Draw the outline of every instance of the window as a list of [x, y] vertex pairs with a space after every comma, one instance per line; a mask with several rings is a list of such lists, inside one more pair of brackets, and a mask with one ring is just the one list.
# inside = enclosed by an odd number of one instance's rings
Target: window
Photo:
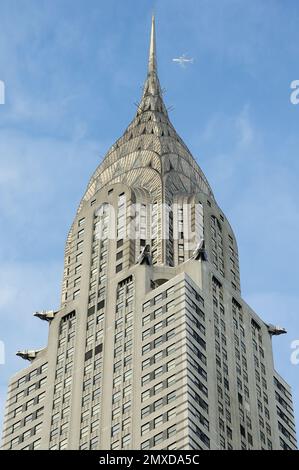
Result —
[[14, 411], [14, 417], [15, 417], [22, 413], [23, 406], [21, 406], [17, 407]]
[[77, 243], [77, 250], [81, 250], [83, 245], [83, 240], [81, 240], [81, 241]]
[[154, 333], [155, 333], [161, 329], [163, 328], [163, 323], [162, 321], [158, 323], [154, 326]]
[[176, 381], [176, 377], [177, 376], [173, 375], [167, 379], [167, 386], [169, 387], [173, 385]]
[[26, 410], [30, 409], [34, 404], [34, 399], [32, 399], [28, 401], [26, 405]]
[[163, 389], [163, 382], [161, 382], [159, 383], [154, 386], [154, 393], [155, 395], [159, 393], [159, 391]]
[[69, 424], [67, 423], [65, 423], [61, 425], [60, 432], [61, 435], [65, 434], [68, 430], [68, 428]]
[[176, 431], [176, 427], [175, 425], [170, 427], [167, 430], [167, 438], [169, 438], [173, 436], [174, 434], [175, 436]]
[[142, 377], [142, 385], [144, 385], [148, 382], [150, 381], [150, 374], [146, 374], [146, 375]]
[[142, 419], [150, 414], [150, 407], [149, 405], [145, 407], [141, 410], [141, 417]]
[[146, 449], [150, 449], [150, 440], [148, 440], [144, 441], [141, 445], [141, 449], [143, 450]]
[[132, 389], [132, 385], [129, 385], [123, 389], [123, 396], [124, 398], [129, 396], [131, 393]]
[[173, 337], [174, 335], [175, 337], [175, 329], [171, 329], [173, 330], [168, 331], [166, 335], [166, 339], [167, 341]]
[[172, 354], [172, 353], [176, 351], [176, 345], [175, 343], [167, 347], [166, 351], [166, 355], [168, 356]]
[[48, 368], [48, 364], [46, 363], [42, 365], [40, 369], [40, 373], [42, 374], [46, 372]]
[[26, 418], [24, 420], [24, 426], [26, 426], [26, 424], [30, 423], [33, 419], [33, 414], [26, 416]]
[[143, 370], [151, 365], [151, 359], [149, 358], [145, 360], [142, 362], [142, 370]]
[[58, 437], [58, 428], [56, 428], [52, 430], [50, 434], [50, 439], [53, 440], [57, 435]]
[[70, 407], [67, 407], [63, 409], [61, 415], [62, 419], [64, 419], [69, 415], [70, 411]]
[[111, 449], [114, 450], [119, 449], [120, 446], [119, 441], [115, 441], [115, 442], [111, 444]]
[[142, 426], [141, 427], [141, 435], [143, 435], [150, 431], [150, 422], [147, 423]]
[[125, 381], [129, 380], [132, 376], [132, 370], [129, 370], [125, 372], [123, 378], [124, 382]]
[[167, 412], [167, 420], [170, 420], [176, 417], [176, 408], [173, 408]]
[[26, 376], [23, 377], [18, 380], [18, 385], [17, 386], [19, 387], [26, 382]]
[[167, 367], [167, 371], [173, 370], [175, 368], [176, 364], [176, 362], [174, 358], [173, 360], [168, 362], [166, 366]]
[[176, 400], [176, 392], [174, 391], [170, 393], [167, 396], [167, 404], [171, 403], [171, 402]]
[[12, 427], [12, 432], [13, 432], [20, 428], [21, 426], [21, 421], [19, 421], [15, 423]]
[[117, 434], [118, 434], [120, 430], [120, 425], [118, 424], [114, 424], [116, 425], [112, 426], [111, 431], [111, 437], [113, 437]]
[[163, 310], [161, 306], [160, 308], [156, 309], [158, 310], [155, 310], [154, 314], [154, 318], [156, 319], [162, 315], [163, 314]]
[[124, 436], [122, 440], [122, 445], [125, 446], [129, 444], [131, 440], [131, 436], [132, 435], [128, 434]]
[[167, 297], [171, 296], [174, 292], [174, 286], [173, 286], [168, 289], [167, 290], [166, 295]]
[[32, 385], [28, 387], [27, 392], [28, 395], [36, 389], [36, 384], [32, 384]]
[[98, 444], [98, 437], [95, 437], [91, 439], [90, 442], [90, 449], [92, 450], [96, 449], [96, 448]]
[[154, 378], [158, 378], [157, 377], [163, 374], [163, 366], [158, 367], [160, 368], [155, 369], [154, 374]]
[[120, 272], [122, 269], [122, 263], [116, 266], [116, 273]]
[[154, 428], [156, 428], [163, 423], [163, 415], [161, 415], [157, 417], [154, 420]]
[[41, 417], [43, 414], [43, 408], [39, 408], [36, 412], [36, 418]]
[[112, 413], [112, 420], [114, 420], [119, 419], [120, 415], [120, 408], [117, 408], [113, 410]]
[[154, 411], [155, 411], [163, 406], [163, 400], [161, 397], [160, 399], [154, 402]]
[[73, 299], [75, 299], [79, 296], [80, 292], [80, 289], [76, 290], [73, 294]]
[[123, 413], [124, 413], [128, 412], [131, 408], [131, 401], [129, 401], [123, 404]]
[[155, 348], [163, 344], [163, 336], [159, 336], [161, 337], [156, 338], [154, 342], [154, 348]]
[[143, 340], [150, 336], [151, 334], [151, 330], [150, 328], [146, 330], [142, 333], [142, 340]]
[[151, 315], [149, 314], [145, 316], [142, 321], [142, 325], [144, 326], [150, 322], [151, 320]]
[[154, 437], [154, 441], [153, 439], [154, 445], [155, 446], [159, 444], [159, 443], [163, 442], [163, 432], [160, 433], [155, 436]]
[[167, 326], [174, 322], [175, 322], [175, 315], [172, 315], [168, 317], [166, 321], [166, 324]]
[[64, 382], [64, 387], [67, 387], [71, 385], [72, 381], [72, 377], [71, 376], [67, 378], [66, 378]]
[[171, 310], [173, 307], [174, 309], [175, 304], [174, 300], [170, 302], [166, 305], [166, 310], [167, 312]]
[[27, 441], [25, 440], [28, 439], [31, 435], [31, 429], [29, 429], [29, 430], [23, 433], [23, 441]]
[[121, 396], [121, 394], [119, 390], [118, 392], [114, 393], [112, 397], [112, 402], [113, 404], [120, 400]]
[[15, 437], [17, 438], [12, 439], [10, 443], [10, 446], [11, 450], [14, 446], [18, 445], [19, 441], [19, 437]]
[[113, 381], [113, 386], [114, 388], [119, 386], [120, 384], [121, 386], [121, 376], [116, 377]]
[[148, 390], [144, 391], [141, 395], [141, 401], [143, 402], [147, 400], [149, 397], [150, 399], [151, 393], [149, 388]]
[[38, 372], [36, 368], [35, 370], [32, 371], [29, 376], [29, 380], [30, 380], [37, 375]]
[[129, 426], [131, 425], [131, 417], [129, 417], [125, 418], [122, 422], [122, 430], [124, 430]]
[[151, 344], [149, 343], [147, 344], [146, 345], [142, 347], [142, 355], [144, 355], [151, 350]]
[[45, 376], [44, 378], [40, 380], [39, 384], [39, 388], [43, 386], [44, 384], [45, 386], [45, 384], [47, 380], [47, 379]]

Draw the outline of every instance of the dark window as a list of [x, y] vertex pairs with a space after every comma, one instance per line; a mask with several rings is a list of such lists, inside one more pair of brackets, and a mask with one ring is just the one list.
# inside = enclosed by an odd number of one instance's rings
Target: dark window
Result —
[[116, 273], [120, 272], [122, 269], [122, 263], [116, 266]]
[[100, 354], [98, 353], [102, 352], [103, 348], [103, 344], [101, 342], [101, 344], [96, 346], [95, 349], [95, 355]]
[[74, 316], [75, 318], [75, 311], [72, 311], [72, 312], [62, 317], [61, 322], [65, 322], [73, 318]]
[[252, 326], [256, 329], [260, 330], [261, 328], [259, 324], [253, 319], [251, 321]]
[[104, 307], [105, 305], [105, 300], [101, 300], [97, 305], [97, 310], [98, 310]]
[[123, 244], [123, 239], [121, 239], [117, 241], [117, 248], [121, 247]]
[[85, 361], [86, 361], [92, 358], [93, 352], [91, 349], [90, 351], [86, 352], [85, 355]]
[[95, 306], [93, 306], [89, 308], [88, 311], [88, 316], [92, 315], [93, 313], [94, 315], [95, 310]]
[[121, 251], [117, 253], [116, 256], [116, 260], [120, 260], [121, 259], [123, 255], [123, 251]]

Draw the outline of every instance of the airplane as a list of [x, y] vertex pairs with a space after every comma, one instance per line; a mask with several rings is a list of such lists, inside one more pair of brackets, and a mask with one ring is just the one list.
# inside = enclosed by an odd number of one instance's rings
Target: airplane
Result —
[[192, 58], [188, 58], [184, 53], [183, 55], [177, 58], [173, 58], [172, 61], [178, 63], [180, 66], [185, 67], [187, 63], [192, 63], [193, 65], [194, 59]]

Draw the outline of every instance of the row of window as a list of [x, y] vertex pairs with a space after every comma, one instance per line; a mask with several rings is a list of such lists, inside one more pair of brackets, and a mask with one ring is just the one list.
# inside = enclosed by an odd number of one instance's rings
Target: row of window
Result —
[[25, 418], [14, 423], [11, 429], [11, 432], [14, 433], [14, 432], [22, 427], [26, 426], [29, 423], [39, 418], [43, 415], [43, 410], [44, 408], [43, 407], [38, 409], [37, 410], [29, 415], [28, 414]]
[[22, 377], [12, 384], [12, 389], [18, 388], [30, 381], [37, 376], [42, 374], [46, 373], [48, 368], [48, 364], [46, 363], [45, 363], [38, 368], [33, 370], [29, 373]]
[[[112, 409], [111, 448], [116, 449], [120, 446], [124, 447], [129, 445], [131, 441], [131, 419], [132, 403], [131, 399], [132, 391], [132, 386], [131, 381], [133, 373], [132, 368], [132, 349], [133, 341], [132, 337], [133, 327], [133, 307], [134, 287], [132, 275], [118, 283], [116, 298], [114, 349], [113, 380]], [[126, 435], [119, 435], [122, 430]]]
[[173, 425], [164, 431], [157, 434], [150, 439], [147, 440], [141, 443], [141, 450], [150, 449], [159, 445], [162, 445], [166, 439], [170, 439], [172, 437], [176, 435], [176, 425]]

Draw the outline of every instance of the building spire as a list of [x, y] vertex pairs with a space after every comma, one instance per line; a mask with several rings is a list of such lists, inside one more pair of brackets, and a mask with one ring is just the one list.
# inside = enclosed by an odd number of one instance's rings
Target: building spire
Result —
[[148, 73], [149, 75], [157, 73], [156, 47], [156, 43], [155, 22], [155, 17], [153, 13], [152, 18], [151, 30], [150, 43], [149, 57], [148, 68]]
[[152, 18], [151, 27], [150, 42], [148, 64], [147, 76], [145, 81], [143, 94], [139, 108], [139, 112], [141, 110], [148, 109], [149, 106], [148, 99], [152, 101], [149, 107], [154, 111], [158, 110], [166, 115], [167, 115], [167, 111], [162, 98], [162, 92], [159, 81], [157, 69], [156, 46], [155, 17], [153, 13]]

